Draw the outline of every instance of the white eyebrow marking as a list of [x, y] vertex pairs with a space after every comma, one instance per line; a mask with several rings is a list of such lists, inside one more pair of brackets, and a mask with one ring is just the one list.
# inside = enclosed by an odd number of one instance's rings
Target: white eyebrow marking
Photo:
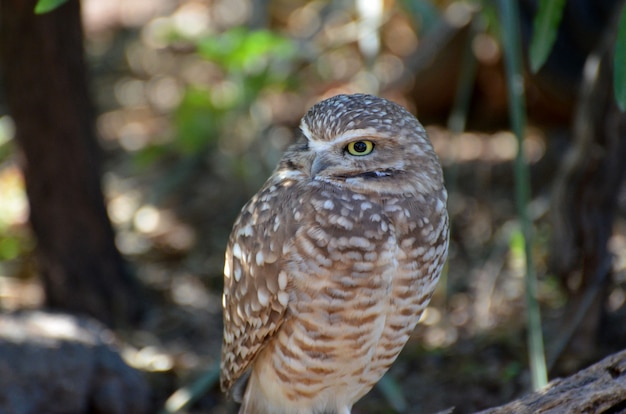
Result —
[[311, 141], [311, 133], [309, 128], [307, 124], [303, 120], [300, 124], [300, 128], [302, 132], [307, 139], [307, 141]]
[[358, 138], [366, 138], [382, 134], [374, 128], [357, 129], [349, 130], [336, 137], [331, 141], [321, 141], [311, 137], [311, 132], [305, 123], [301, 127], [303, 133], [308, 141], [309, 147], [312, 151], [319, 152], [323, 152], [335, 146], [341, 146]]
[[285, 180], [297, 178], [302, 175], [302, 172], [298, 171], [290, 170], [280, 170], [277, 175], [277, 177], [281, 180]]

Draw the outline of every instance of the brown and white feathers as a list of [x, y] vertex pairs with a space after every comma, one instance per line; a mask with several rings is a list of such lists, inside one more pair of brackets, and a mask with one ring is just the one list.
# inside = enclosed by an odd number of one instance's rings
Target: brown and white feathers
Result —
[[240, 414], [278, 414], [349, 413], [353, 404], [370, 390], [397, 357], [430, 300], [446, 259], [448, 240], [447, 198], [441, 167], [423, 128], [416, 118], [399, 105], [375, 96], [358, 94], [336, 96], [314, 105], [301, 120], [302, 141], [289, 148], [272, 175], [261, 189], [243, 208], [233, 228], [226, 252], [223, 295], [224, 331], [220, 385], [242, 402]]

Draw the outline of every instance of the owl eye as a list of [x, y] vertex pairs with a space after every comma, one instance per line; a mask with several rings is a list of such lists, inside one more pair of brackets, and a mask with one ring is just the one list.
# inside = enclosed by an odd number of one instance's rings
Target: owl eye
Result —
[[374, 148], [374, 142], [367, 140], [357, 141], [349, 143], [346, 149], [349, 154], [356, 156], [363, 156], [368, 154], [372, 152]]

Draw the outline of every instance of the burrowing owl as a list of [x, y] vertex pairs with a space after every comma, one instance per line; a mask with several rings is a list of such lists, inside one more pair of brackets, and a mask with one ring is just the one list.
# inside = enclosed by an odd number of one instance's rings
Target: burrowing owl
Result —
[[302, 141], [289, 148], [274, 172], [259, 192], [244, 206], [233, 228], [225, 255], [223, 304], [224, 316], [224, 336], [221, 369], [221, 386], [242, 403], [240, 414], [317, 413], [348, 414], [353, 404], [369, 391], [396, 359], [429, 301], [440, 275], [447, 254], [448, 234], [447, 198], [441, 167], [423, 128], [416, 118], [399, 105], [374, 96], [357, 94], [335, 96], [313, 106], [301, 121]]

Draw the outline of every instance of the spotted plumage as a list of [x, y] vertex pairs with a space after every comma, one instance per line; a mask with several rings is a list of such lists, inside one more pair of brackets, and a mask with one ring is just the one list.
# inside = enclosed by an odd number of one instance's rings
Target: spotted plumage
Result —
[[240, 414], [349, 414], [353, 404], [369, 391], [394, 361], [411, 334], [437, 283], [447, 254], [448, 234], [447, 198], [440, 165], [423, 128], [414, 116], [397, 104], [374, 96], [359, 94], [334, 96], [313, 106], [301, 121], [302, 140], [288, 149], [274, 172], [262, 188], [243, 208], [233, 228], [226, 252], [223, 302], [224, 316], [224, 335], [220, 385], [242, 403]]

